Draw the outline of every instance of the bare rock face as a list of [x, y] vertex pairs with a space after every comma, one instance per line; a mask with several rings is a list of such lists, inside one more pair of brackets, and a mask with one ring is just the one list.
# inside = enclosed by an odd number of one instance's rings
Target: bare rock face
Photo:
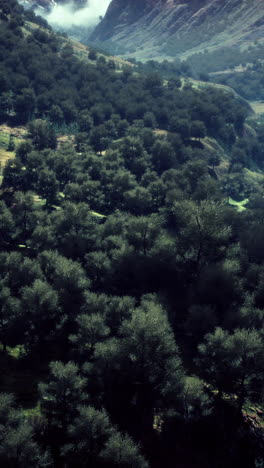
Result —
[[215, 48], [225, 45], [234, 45], [260, 38], [264, 38], [264, 0], [112, 0], [104, 18], [96, 28], [91, 37], [92, 40], [117, 42], [128, 52], [133, 52], [141, 58], [153, 57], [169, 55], [167, 51], [172, 51], [176, 54], [191, 53], [204, 48]]
[[[31, 7], [35, 8], [39, 7], [44, 9], [48, 11], [49, 10], [57, 4], [62, 4], [69, 3], [69, 0], [21, 0], [22, 5], [26, 7]], [[77, 6], [75, 7], [77, 8], [81, 8], [85, 5], [87, 0], [74, 0], [70, 3], [72, 3]]]

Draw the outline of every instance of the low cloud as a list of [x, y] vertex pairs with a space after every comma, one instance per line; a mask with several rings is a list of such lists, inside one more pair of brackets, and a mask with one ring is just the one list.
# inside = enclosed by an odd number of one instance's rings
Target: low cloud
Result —
[[44, 16], [45, 18], [51, 26], [67, 29], [78, 26], [89, 27], [95, 27], [98, 22], [100, 21], [100, 17], [105, 15], [107, 9], [111, 1], [112, 0], [88, 0], [87, 5], [83, 8], [76, 10], [76, 6], [72, 2], [62, 5], [55, 5], [50, 12], [44, 15], [43, 10], [37, 12]]

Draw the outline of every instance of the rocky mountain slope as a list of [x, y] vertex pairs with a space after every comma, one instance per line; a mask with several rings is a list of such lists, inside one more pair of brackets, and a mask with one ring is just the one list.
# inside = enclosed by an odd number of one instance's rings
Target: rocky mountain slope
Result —
[[112, 0], [104, 18], [96, 28], [91, 37], [92, 40], [101, 42], [108, 41], [117, 42], [123, 47], [125, 51], [140, 58], [146, 58], [175, 55], [194, 52], [207, 48], [215, 48], [225, 45], [238, 45], [258, 39], [264, 39], [264, 0]]
[[[65, 4], [70, 2], [67, 0], [20, 0], [20, 3], [25, 7], [31, 7], [35, 8], [36, 7], [40, 7], [46, 10], [48, 10], [57, 4]], [[83, 7], [86, 3], [86, 0], [73, 0], [69, 3], [76, 5], [77, 8]]]

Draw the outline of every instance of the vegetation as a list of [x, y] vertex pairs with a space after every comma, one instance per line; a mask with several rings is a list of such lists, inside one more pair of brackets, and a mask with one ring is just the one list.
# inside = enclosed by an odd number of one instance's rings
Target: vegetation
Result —
[[[165, 81], [155, 71], [134, 72], [132, 67], [116, 72], [111, 61], [93, 55], [90, 65], [77, 59], [52, 31], [37, 27], [30, 33], [22, 29], [25, 14], [15, 1], [0, 0], [1, 102], [9, 102], [1, 111], [2, 123], [28, 126], [23, 142], [15, 142], [15, 158], [4, 165], [0, 202], [0, 361], [2, 381], [0, 385], [0, 462], [3, 467], [132, 468], [184, 466], [254, 468], [263, 464], [263, 311], [264, 307], [263, 192], [263, 149], [264, 128], [260, 123], [252, 129], [246, 122], [250, 109], [234, 95], [213, 87], [198, 89], [177, 79]], [[69, 133], [74, 139], [64, 142], [57, 137]]]

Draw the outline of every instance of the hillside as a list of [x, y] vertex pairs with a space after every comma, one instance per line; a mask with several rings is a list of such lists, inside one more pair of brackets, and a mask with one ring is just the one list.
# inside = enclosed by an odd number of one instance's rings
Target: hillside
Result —
[[173, 64], [162, 77], [155, 63], [130, 65], [97, 52], [54, 32], [44, 21], [12, 0], [0, 0], [0, 336], [0, 466], [5, 468], [259, 468], [263, 466], [264, 414], [263, 399], [264, 377], [264, 275], [263, 220], [264, 124], [255, 120], [251, 107], [228, 86], [194, 79], [176, 73]]
[[146, 0], [142, 1], [112, 0], [105, 17], [96, 28], [92, 35], [93, 40], [102, 42], [107, 41], [116, 42], [124, 48], [125, 52], [142, 59], [157, 57], [173, 56], [186, 53], [190, 54], [202, 49], [215, 49], [219, 47], [244, 44], [264, 37], [264, 5], [262, 0], [204, 0], [200, 1], [194, 0], [187, 1], [177, 0]]

